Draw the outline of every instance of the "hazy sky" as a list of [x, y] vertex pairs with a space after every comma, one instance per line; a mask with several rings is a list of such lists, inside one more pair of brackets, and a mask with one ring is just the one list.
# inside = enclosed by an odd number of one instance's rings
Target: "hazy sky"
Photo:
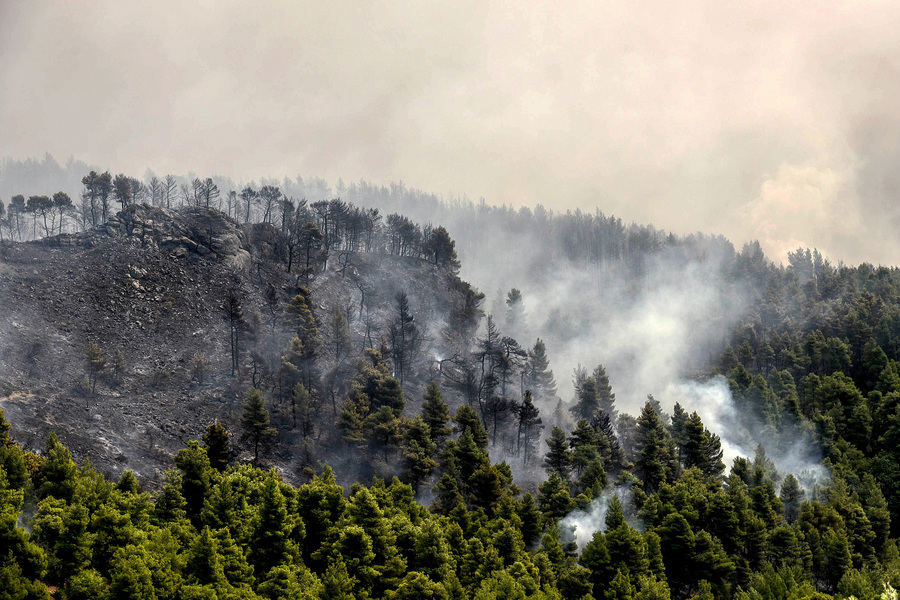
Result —
[[892, 2], [723, 2], [598, 2], [309, 2], [293, 0], [175, 1], [90, 0], [75, 2], [0, 0], [0, 155], [69, 157], [140, 176], [146, 171], [229, 175], [236, 179], [304, 174], [385, 183], [398, 180], [430, 192], [483, 197], [489, 202], [594, 210], [684, 233], [700, 230], [725, 234], [738, 244], [757, 237], [774, 258], [801, 244], [818, 247], [837, 260], [900, 263], [900, 168], [900, 3]]

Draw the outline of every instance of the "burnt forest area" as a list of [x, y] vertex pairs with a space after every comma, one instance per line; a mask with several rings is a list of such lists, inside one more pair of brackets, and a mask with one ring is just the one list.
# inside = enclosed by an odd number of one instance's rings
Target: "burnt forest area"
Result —
[[596, 212], [501, 207], [444, 198], [406, 187], [290, 178], [237, 185], [226, 177], [129, 177], [71, 162], [64, 168], [46, 161], [16, 164], [22, 182], [51, 169], [60, 190], [24, 189], [0, 201], [0, 598], [793, 598], [889, 598], [900, 570], [900, 274], [896, 267], [834, 263], [814, 249], [796, 248], [785, 265], [773, 263], [754, 242], [737, 249], [724, 237], [699, 233], [684, 237]]

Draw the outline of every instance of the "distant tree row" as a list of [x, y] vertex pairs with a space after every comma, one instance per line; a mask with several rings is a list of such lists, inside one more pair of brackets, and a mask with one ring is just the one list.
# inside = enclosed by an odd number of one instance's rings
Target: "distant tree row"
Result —
[[[0, 200], [0, 241], [5, 238], [10, 240], [17, 241], [62, 233], [67, 225], [67, 219], [75, 217], [75, 211], [70, 197], [65, 192], [58, 192], [51, 197], [45, 196], [30, 196], [27, 200], [21, 195], [12, 196], [8, 206]], [[29, 221], [31, 226], [29, 231]]]

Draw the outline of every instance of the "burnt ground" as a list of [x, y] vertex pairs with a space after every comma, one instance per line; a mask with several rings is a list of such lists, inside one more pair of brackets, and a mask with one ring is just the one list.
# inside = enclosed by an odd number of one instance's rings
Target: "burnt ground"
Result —
[[[179, 214], [140, 206], [112, 221], [105, 230], [0, 246], [0, 407], [12, 426], [14, 437], [27, 449], [39, 451], [53, 429], [80, 462], [88, 458], [95, 467], [111, 475], [130, 468], [151, 486], [161, 480], [165, 470], [173, 467], [172, 456], [218, 418], [233, 433], [238, 433], [242, 402], [255, 376], [249, 351], [242, 354], [240, 375], [232, 377], [228, 322], [224, 305], [227, 289], [238, 285], [242, 291], [244, 312], [255, 333], [248, 342], [263, 358], [255, 373], [258, 384], [275, 394], [274, 370], [293, 334], [283, 312], [298, 282], [273, 255], [274, 232], [245, 229], [216, 212], [194, 209]], [[413, 309], [429, 327], [426, 355], [440, 345], [439, 330], [454, 300], [452, 277], [424, 261], [376, 254], [333, 255], [325, 272], [310, 283], [320, 324], [326, 323], [337, 306], [349, 314], [357, 353], [370, 339], [380, 341], [396, 291], [408, 291]], [[291, 477], [294, 439], [287, 423], [287, 407], [272, 400], [273, 424], [281, 424], [282, 436], [271, 462]], [[87, 347], [94, 341], [107, 356], [107, 364], [92, 394], [87, 381]], [[408, 412], [414, 411], [430, 376], [428, 359], [406, 389]], [[321, 404], [318, 444], [334, 431], [331, 405]], [[368, 318], [360, 318], [361, 286], [368, 291]], [[117, 349], [124, 358], [124, 371], [117, 377], [112, 367]], [[201, 373], [197, 368], [199, 354], [207, 362]]]

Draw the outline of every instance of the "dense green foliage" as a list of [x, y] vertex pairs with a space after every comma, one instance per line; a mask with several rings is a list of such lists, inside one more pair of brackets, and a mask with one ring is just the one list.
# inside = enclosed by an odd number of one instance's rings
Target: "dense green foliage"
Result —
[[[446, 439], [448, 413], [440, 407], [440, 391], [429, 389], [428, 420], [417, 418], [403, 427], [410, 450], [405, 478], [413, 484], [375, 479], [371, 486], [340, 487], [329, 467], [298, 488], [286, 484], [278, 473], [235, 463], [220, 471], [211, 464], [209, 452], [228, 457], [227, 438], [216, 424], [210, 428], [209, 450], [194, 442], [180, 452], [159, 493], [145, 493], [130, 470], [111, 482], [87, 464], [78, 468], [64, 446], [52, 435], [40, 456], [25, 453], [4, 433], [8, 427], [0, 414], [4, 453], [0, 474], [0, 578], [3, 598], [49, 598], [48, 585], [64, 598], [681, 598], [762, 598], [879, 597], [885, 582], [900, 574], [900, 554], [890, 534], [890, 512], [872, 474], [850, 479], [837, 473], [829, 486], [816, 488], [807, 498], [793, 475], [781, 479], [761, 449], [753, 460], [737, 459], [727, 478], [696, 463], [696, 441], [709, 439], [696, 414], [689, 416], [681, 444], [648, 402], [638, 421], [639, 461], [618, 478], [618, 494], [610, 494], [603, 468], [611, 448], [601, 429], [582, 420], [570, 437], [555, 429], [547, 462], [550, 474], [535, 496], [514, 486], [508, 465], [490, 463], [486, 433], [475, 411], [464, 407], [455, 416], [456, 434]], [[421, 465], [417, 453], [433, 454], [432, 425], [440, 432], [442, 473], [430, 508], [416, 501], [415, 487], [435, 464]], [[580, 551], [575, 542], [571, 516], [601, 500], [609, 505], [601, 528]], [[591, 475], [594, 463], [602, 476]]]

